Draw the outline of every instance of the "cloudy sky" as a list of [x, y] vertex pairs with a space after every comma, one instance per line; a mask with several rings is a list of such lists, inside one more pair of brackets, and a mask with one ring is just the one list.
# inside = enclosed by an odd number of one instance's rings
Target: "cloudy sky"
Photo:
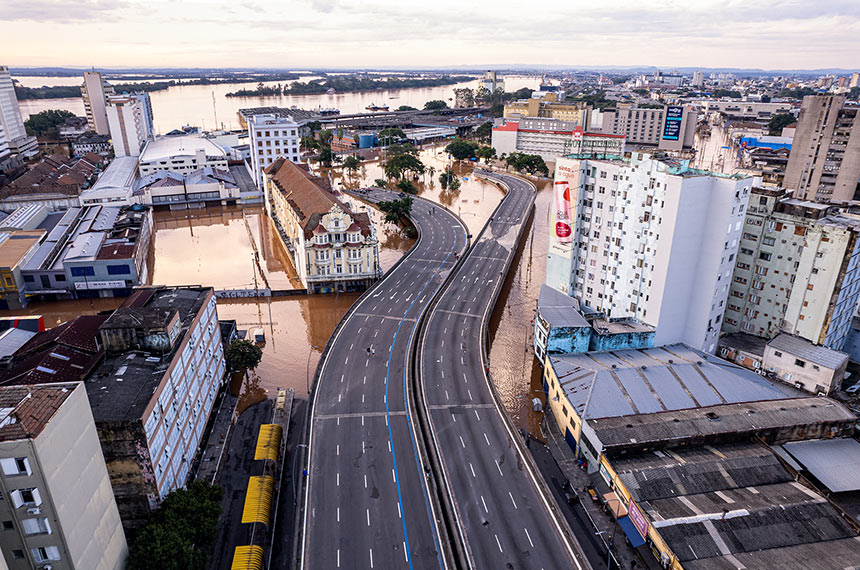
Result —
[[841, 67], [848, 69], [860, 65], [860, 0], [542, 0], [538, 2], [506, 0], [434, 0], [428, 3], [403, 0], [0, 0], [0, 63], [14, 66], [179, 67], [262, 67], [281, 68], [487, 65], [491, 64], [576, 65], [632, 65], [781, 68], [798, 69]]

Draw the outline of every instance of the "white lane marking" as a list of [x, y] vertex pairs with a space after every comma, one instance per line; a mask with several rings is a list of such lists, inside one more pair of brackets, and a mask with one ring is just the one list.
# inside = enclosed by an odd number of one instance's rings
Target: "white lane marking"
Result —
[[341, 380], [340, 380], [342, 384], [344, 381], [345, 374], [344, 376], [342, 373]]
[[460, 442], [461, 442], [461, 446], [464, 448], [466, 447], [463, 439], [462, 436], [459, 436]]
[[367, 476], [368, 475], [364, 474], [364, 487], [366, 488], [368, 487], [367, 480]]
[[337, 567], [339, 568], [341, 564], [340, 563], [340, 549], [337, 549]]
[[483, 495], [480, 496], [483, 507], [485, 511], [485, 513], [488, 513], [488, 509], [485, 501]]
[[348, 355], [345, 359], [345, 365], [348, 364]]
[[[465, 384], [466, 383], [468, 383], [468, 380], [466, 375], [464, 371], [463, 376]], [[461, 358], [461, 364], [462, 362], [462, 356]]]
[[492, 445], [490, 443], [487, 435], [486, 432], [483, 432], [484, 437], [487, 444], [488, 446]]
[[336, 455], [340, 456], [339, 455], [339, 444], [337, 444], [336, 447]]
[[373, 337], [376, 338], [378, 334], [379, 330], [377, 330], [379, 329], [375, 330]]
[[365, 394], [362, 394], [362, 403], [365, 403]]
[[366, 363], [365, 366], [368, 367], [369, 367], [369, 359], [370, 358], [366, 359]]
[[392, 469], [392, 479], [396, 484], [396, 480], [395, 473], [394, 469]]
[[500, 476], [503, 476], [503, 472], [502, 471], [499, 463], [498, 460], [494, 460], [495, 463], [500, 474]]
[[367, 375], [363, 376], [363, 385], [366, 384], [366, 376]]
[[407, 563], [408, 563], [409, 559], [408, 558], [408, 554], [406, 548], [406, 544], [404, 540], [403, 543], [403, 547], [404, 557]]
[[402, 518], [402, 513], [400, 504], [398, 501], [397, 506], [398, 510], [398, 514], [399, 518]]
[[365, 442], [363, 439], [362, 444], [362, 454], [366, 453], [365, 452]]
[[373, 553], [372, 548], [369, 549], [370, 557], [370, 568], [373, 568]]
[[530, 544], [533, 549], [534, 547], [534, 545], [527, 528], [524, 528], [525, 533]]
[[479, 421], [480, 421], [480, 417], [478, 413], [477, 409], [475, 409], [474, 412], [478, 420]]
[[444, 370], [440, 370], [441, 376], [444, 380]]
[[337, 507], [337, 515], [336, 513], [337, 522], [340, 522], [340, 507]]
[[338, 394], [338, 402], [340, 403], [342, 398], [342, 394]]
[[447, 389], [445, 390], [446, 400], [449, 399], [449, 395]]
[[475, 477], [476, 479], [476, 475], [472, 465], [470, 461], [469, 463], [470, 470], [474, 479]]
[[389, 439], [388, 444], [389, 452], [391, 452], [392, 451], [391, 446], [391, 442]]
[[472, 395], [469, 389], [467, 389], [467, 392], [469, 396], [470, 401], [474, 400], [473, 399]]
[[513, 497], [511, 492], [509, 492], [509, 496], [512, 502], [515, 509], [518, 509], [517, 505]]
[[354, 344], [353, 342], [350, 346], [350, 350], [352, 350], [354, 345]]
[[336, 486], [338, 486], [339, 488], [340, 482], [340, 475], [338, 471], [336, 474]]
[[494, 534], [497, 545], [501, 553], [502, 552], [503, 554], [503, 550], [502, 548], [498, 537], [497, 534]]
[[367, 521], [367, 526], [370, 526], [370, 516], [369, 509], [370, 508], [366, 509]]
[[445, 344], [444, 338], [441, 342], [441, 348], [444, 348], [444, 342]]

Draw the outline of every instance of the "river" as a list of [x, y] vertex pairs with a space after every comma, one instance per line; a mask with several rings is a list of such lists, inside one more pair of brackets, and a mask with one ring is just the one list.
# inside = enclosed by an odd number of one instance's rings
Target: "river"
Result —
[[[231, 130], [240, 129], [237, 111], [242, 108], [265, 106], [298, 107], [303, 109], [336, 108], [343, 114], [365, 112], [367, 106], [373, 103], [394, 108], [404, 105], [420, 108], [429, 100], [443, 100], [453, 107], [454, 89], [464, 87], [477, 88], [478, 79], [458, 84], [436, 87], [309, 95], [294, 95], [251, 97], [226, 97], [226, 93], [256, 87], [257, 82], [210, 85], [187, 85], [173, 86], [165, 90], [150, 92], [155, 128], [158, 133], [165, 133], [185, 125], [199, 126], [205, 129], [221, 128]], [[32, 114], [49, 109], [67, 109], [79, 116], [85, 116], [82, 98], [61, 98], [57, 99], [36, 99], [19, 101], [19, 107], [25, 120]], [[59, 85], [79, 85], [83, 79], [64, 77], [14, 77], [24, 85], [31, 87]], [[524, 87], [537, 88], [540, 82], [540, 76], [511, 76], [505, 78], [506, 90], [513, 91]], [[302, 82], [319, 76], [300, 76]], [[274, 85], [291, 83], [274, 81], [263, 85]]]

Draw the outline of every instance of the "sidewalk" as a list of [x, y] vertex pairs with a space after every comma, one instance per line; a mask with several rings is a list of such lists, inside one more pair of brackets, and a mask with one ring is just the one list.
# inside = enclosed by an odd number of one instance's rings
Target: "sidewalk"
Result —
[[228, 386], [223, 386], [222, 394], [205, 447], [202, 454], [195, 478], [214, 484], [223, 459], [224, 450], [228, 445], [234, 422], [234, 414], [238, 398], [230, 394]]
[[623, 569], [647, 567], [627, 541], [622, 529], [616, 525], [609, 512], [605, 512], [599, 502], [592, 500], [586, 489], [592, 486], [592, 480], [588, 473], [580, 468], [572, 450], [565, 440], [557, 425], [549, 416], [545, 415], [541, 423], [542, 434], [546, 436], [548, 448], [559, 468], [569, 482], [570, 487], [567, 491], [571, 498], [570, 503], [580, 505], [587, 519], [585, 522], [594, 538], [599, 539], [603, 560], [600, 567], [605, 567], [607, 543], [611, 542], [614, 534], [613, 556], [615, 560], [613, 568], [618, 564]]

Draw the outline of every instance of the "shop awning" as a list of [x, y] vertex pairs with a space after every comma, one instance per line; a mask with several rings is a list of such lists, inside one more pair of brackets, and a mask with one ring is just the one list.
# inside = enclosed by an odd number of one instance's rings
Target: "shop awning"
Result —
[[645, 544], [645, 541], [633, 523], [628, 516], [624, 516], [617, 519], [618, 524], [623, 530], [633, 548], [637, 548]]
[[231, 570], [263, 570], [264, 552], [262, 546], [239, 546], [235, 548], [234, 555], [231, 566]]
[[243, 510], [242, 523], [260, 523], [269, 526], [274, 488], [274, 477], [268, 476], [254, 476], [250, 477]]
[[604, 501], [613, 513], [615, 519], [626, 516], [628, 513], [626, 506], [621, 501], [615, 492], [613, 491], [603, 495]]
[[278, 461], [282, 432], [282, 427], [277, 424], [262, 424], [260, 428], [257, 441], [254, 459], [257, 460], [268, 459], [274, 461]]

